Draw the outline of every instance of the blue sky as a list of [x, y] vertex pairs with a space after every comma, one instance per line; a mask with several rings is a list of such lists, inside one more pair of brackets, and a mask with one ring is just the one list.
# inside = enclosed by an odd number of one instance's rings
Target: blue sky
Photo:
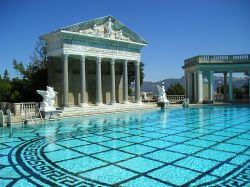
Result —
[[81, 1], [83, 0], [43, 0], [39, 1], [29, 0], [0, 0], [0, 75], [7, 69], [12, 77], [17, 75], [12, 66], [12, 59], [14, 58], [25, 63], [29, 62], [29, 57], [32, 53], [39, 36], [62, 27], [75, 23], [91, 19], [108, 15], [112, 15], [138, 34], [148, 41], [149, 45], [142, 50], [142, 60], [145, 64], [145, 80], [157, 81], [167, 78], [178, 78], [183, 76], [183, 72], [182, 67], [184, 59], [200, 54], [241, 54], [250, 53], [250, 0], [154, 0], [128, 0], [124, 1], [112, 0], [107, 1], [101, 0]]

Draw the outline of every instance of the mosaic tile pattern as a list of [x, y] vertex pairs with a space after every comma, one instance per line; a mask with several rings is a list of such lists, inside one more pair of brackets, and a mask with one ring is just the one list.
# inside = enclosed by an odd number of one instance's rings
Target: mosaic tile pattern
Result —
[[187, 109], [180, 108], [161, 110], [160, 109], [144, 112], [118, 114], [69, 119], [50, 122], [45, 125], [28, 126], [20, 125], [10, 128], [1, 128], [0, 147], [0, 186], [127, 186], [131, 187], [146, 186], [233, 186], [250, 186], [250, 107], [195, 107]]

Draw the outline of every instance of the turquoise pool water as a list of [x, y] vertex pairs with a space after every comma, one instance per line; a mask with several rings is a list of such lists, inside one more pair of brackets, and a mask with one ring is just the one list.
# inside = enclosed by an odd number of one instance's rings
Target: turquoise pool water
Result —
[[45, 125], [25, 126], [20, 125], [12, 128], [1, 128], [0, 151], [0, 186], [118, 186], [137, 187], [186, 186], [248, 186], [250, 178], [250, 107], [197, 107], [186, 109], [181, 108], [161, 110], [160, 109], [143, 112], [101, 115], [89, 117], [77, 118], [50, 122]]

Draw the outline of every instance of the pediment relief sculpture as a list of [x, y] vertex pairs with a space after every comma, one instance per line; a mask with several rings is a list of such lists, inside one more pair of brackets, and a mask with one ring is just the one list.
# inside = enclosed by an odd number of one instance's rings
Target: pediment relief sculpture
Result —
[[108, 38], [127, 41], [133, 41], [128, 37], [124, 36], [123, 31], [121, 30], [114, 30], [114, 24], [111, 19], [110, 17], [107, 22], [101, 25], [93, 24], [92, 28], [87, 29], [83, 30], [76, 31], [82, 34], [92, 35], [95, 36]]

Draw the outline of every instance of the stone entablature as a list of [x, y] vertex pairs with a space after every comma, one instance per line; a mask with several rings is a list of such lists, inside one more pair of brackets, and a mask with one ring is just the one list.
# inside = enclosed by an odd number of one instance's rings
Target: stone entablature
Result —
[[250, 54], [241, 54], [239, 55], [201, 55], [190, 58], [185, 60], [184, 63], [184, 67], [192, 66], [197, 64], [204, 63], [250, 63]]

